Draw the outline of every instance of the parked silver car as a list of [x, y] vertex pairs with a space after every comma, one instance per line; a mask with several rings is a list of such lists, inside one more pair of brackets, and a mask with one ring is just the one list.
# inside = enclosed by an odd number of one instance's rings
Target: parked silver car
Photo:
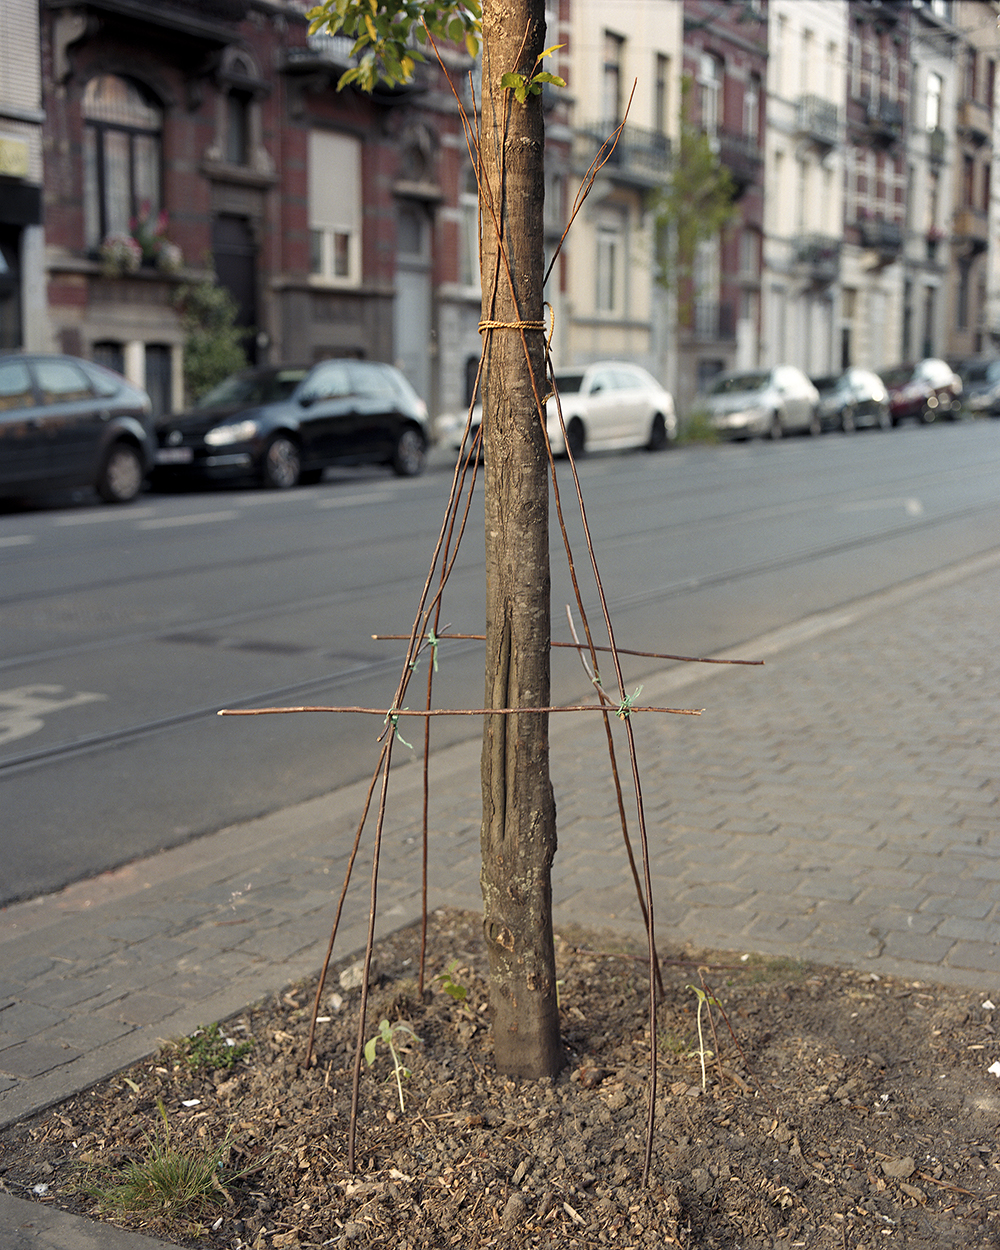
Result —
[[792, 365], [778, 365], [769, 370], [723, 373], [716, 379], [705, 400], [710, 422], [720, 436], [736, 439], [756, 437], [780, 438], [785, 434], [799, 431], [820, 434], [819, 392], [806, 375]]

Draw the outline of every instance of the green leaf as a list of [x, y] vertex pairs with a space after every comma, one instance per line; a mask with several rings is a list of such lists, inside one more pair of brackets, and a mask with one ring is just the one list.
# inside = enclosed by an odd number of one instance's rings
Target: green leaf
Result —
[[563, 43], [558, 45], [552, 45], [539, 54], [536, 63], [549, 56], [558, 50], [559, 50], [565, 46]]
[[522, 76], [515, 73], [506, 73], [502, 76], [500, 85], [502, 89], [512, 89], [516, 90], [519, 86], [523, 86], [524, 80]]
[[565, 80], [561, 77], [547, 72], [540, 72], [532, 78], [532, 83], [548, 83], [557, 86], [562, 87], [566, 86]]
[[368, 1067], [372, 1066], [375, 1060], [377, 1040], [377, 1037], [372, 1037], [366, 1044], [364, 1048], [364, 1054]]
[[479, 51], [479, 42], [475, 35], [467, 31], [465, 38], [466, 47], [469, 54], [474, 60], [477, 56]]
[[462, 41], [465, 29], [464, 24], [459, 17], [454, 17], [450, 22], [448, 26], [448, 36], [452, 42], [458, 43]]

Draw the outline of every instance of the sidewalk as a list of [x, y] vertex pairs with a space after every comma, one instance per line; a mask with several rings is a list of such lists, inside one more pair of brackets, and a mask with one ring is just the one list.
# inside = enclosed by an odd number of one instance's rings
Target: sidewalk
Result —
[[[705, 708], [702, 717], [635, 717], [650, 850], [658, 941], [781, 954], [1000, 993], [1000, 763], [1000, 668], [995, 661], [1000, 551], [776, 631], [739, 648], [739, 658], [764, 658], [766, 667], [677, 666], [644, 683], [643, 703]], [[50, 1106], [155, 1050], [160, 1040], [187, 1033], [319, 969], [351, 844], [367, 787], [365, 782], [227, 830], [0, 914], [0, 1127]], [[637, 932], [641, 923], [607, 775], [605, 736], [597, 718], [554, 718], [551, 752], [561, 843], [552, 875], [556, 920]], [[431, 904], [479, 908], [479, 741], [446, 750], [433, 758]], [[379, 889], [380, 932], [398, 927], [419, 915], [421, 766], [411, 761], [394, 772]], [[48, 1208], [0, 1196], [0, 1243], [5, 1247], [147, 1249], [164, 1244], [101, 1229]], [[336, 950], [343, 955], [365, 944], [370, 864], [360, 859]]]

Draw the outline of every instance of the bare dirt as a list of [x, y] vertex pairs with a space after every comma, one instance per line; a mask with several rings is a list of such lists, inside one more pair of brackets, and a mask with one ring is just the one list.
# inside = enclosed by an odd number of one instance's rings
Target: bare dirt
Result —
[[[341, 987], [339, 964], [323, 994], [315, 1063], [303, 1065], [314, 986], [297, 985], [223, 1024], [222, 1035], [253, 1046], [231, 1066], [190, 1066], [191, 1044], [176, 1045], [0, 1138], [0, 1187], [95, 1218], [112, 1218], [88, 1189], [106, 1187], [162, 1133], [161, 1100], [174, 1149], [221, 1147], [226, 1163], [209, 1205], [195, 1215], [116, 1215], [115, 1222], [183, 1245], [231, 1250], [331, 1246], [416, 1248], [637, 1247], [846, 1250], [899, 1246], [930, 1249], [1000, 1247], [1000, 1078], [989, 1071], [1000, 1055], [988, 985], [982, 993], [730, 953], [661, 950], [665, 991], [658, 1007], [658, 1086], [649, 1183], [642, 1183], [649, 1105], [648, 977], [642, 951], [607, 935], [561, 930], [557, 939], [561, 1014], [567, 1064], [556, 1081], [514, 1083], [493, 1070], [479, 918], [466, 913], [438, 912], [430, 925], [425, 992], [418, 993], [419, 932], [405, 929], [380, 943], [366, 1035], [375, 1036], [380, 1019], [406, 1022], [421, 1041], [396, 1032], [407, 1069], [401, 1111], [390, 1053], [382, 1043], [361, 1076], [355, 1176], [347, 1174], [347, 1149], [359, 990]], [[715, 999], [716, 1041], [702, 1009], [707, 1068], [703, 1089], [697, 1022], [701, 977]], [[225, 1169], [250, 1171], [231, 1183]]]

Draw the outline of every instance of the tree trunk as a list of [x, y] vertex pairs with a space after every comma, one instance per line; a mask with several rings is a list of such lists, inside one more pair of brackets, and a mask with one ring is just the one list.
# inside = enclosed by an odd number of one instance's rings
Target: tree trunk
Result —
[[[486, 489], [486, 707], [543, 707], [549, 705], [550, 586], [548, 516], [548, 464], [536, 398], [545, 396], [543, 334], [534, 326], [542, 320], [544, 133], [540, 96], [529, 94], [523, 106], [499, 83], [504, 73], [519, 73], [528, 81], [544, 44], [544, 0], [487, 0], [483, 14], [482, 227], [483, 320], [501, 324], [486, 330], [486, 353], [482, 384]], [[497, 1068], [505, 1074], [532, 1078], [556, 1075], [561, 1065], [552, 927], [550, 871], [556, 845], [554, 801], [549, 773], [548, 715], [534, 714], [486, 717], [482, 757], [482, 877], [485, 937], [490, 960], [492, 1021]], [[487, 205], [492, 198], [510, 268], [497, 257], [496, 225]]]

